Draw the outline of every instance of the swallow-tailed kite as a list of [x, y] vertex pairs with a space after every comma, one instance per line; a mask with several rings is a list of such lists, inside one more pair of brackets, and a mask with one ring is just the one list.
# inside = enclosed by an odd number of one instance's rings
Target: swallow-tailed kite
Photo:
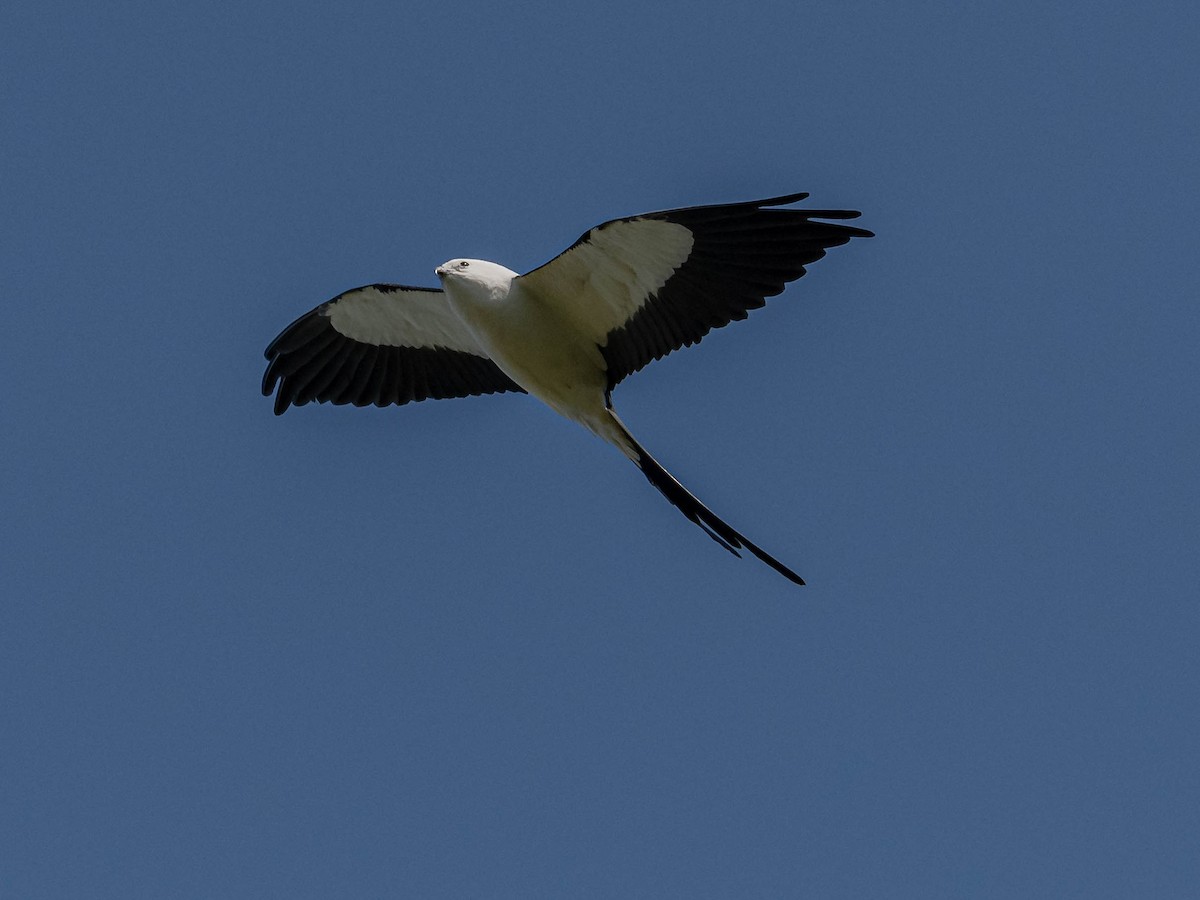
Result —
[[375, 406], [502, 392], [527, 392], [621, 450], [671, 503], [730, 553], [744, 548], [798, 585], [801, 577], [717, 517], [646, 452], [616, 416], [610, 391], [627, 376], [673, 350], [696, 343], [712, 329], [742, 318], [806, 273], [805, 266], [823, 257], [827, 249], [873, 233], [856, 227], [813, 220], [857, 218], [858, 211], [778, 208], [804, 200], [806, 192], [762, 200], [668, 210], [612, 220], [592, 228], [555, 259], [523, 275], [492, 262], [456, 257], [435, 268], [442, 289], [376, 283], [346, 291], [295, 320], [268, 347], [262, 394], [275, 392], [274, 413], [312, 401]]

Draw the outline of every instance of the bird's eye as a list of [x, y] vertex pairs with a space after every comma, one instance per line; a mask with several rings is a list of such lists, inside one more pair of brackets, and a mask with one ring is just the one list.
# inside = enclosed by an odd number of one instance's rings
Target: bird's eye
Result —
[[469, 262], [464, 260], [460, 262], [460, 266], [461, 268], [465, 268], [469, 266]]

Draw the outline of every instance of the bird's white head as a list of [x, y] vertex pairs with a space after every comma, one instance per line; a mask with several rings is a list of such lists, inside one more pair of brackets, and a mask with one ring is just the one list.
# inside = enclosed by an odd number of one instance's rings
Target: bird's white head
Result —
[[486, 296], [492, 298], [506, 296], [514, 278], [518, 277], [518, 273], [498, 264], [483, 260], [458, 258], [450, 260], [435, 269], [444, 289], [482, 297]]

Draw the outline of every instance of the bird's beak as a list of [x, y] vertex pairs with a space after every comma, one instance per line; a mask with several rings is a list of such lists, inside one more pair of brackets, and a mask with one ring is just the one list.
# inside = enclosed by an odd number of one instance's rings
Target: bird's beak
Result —
[[443, 266], [439, 266], [435, 268], [435, 274], [440, 278], [445, 276], [446, 272], [445, 268]]

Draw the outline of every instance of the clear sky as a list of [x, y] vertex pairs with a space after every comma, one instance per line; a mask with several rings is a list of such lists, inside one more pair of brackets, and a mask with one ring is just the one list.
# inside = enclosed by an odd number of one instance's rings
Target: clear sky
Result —
[[[1196, 235], [1200, 12], [1195, 4], [900, 3], [256, 4], [17, 2], [0, 12], [0, 277], [6, 338], [0, 358], [0, 894], [7, 898], [652, 897], [1195, 897], [1200, 883], [1200, 353]], [[834, 250], [766, 308], [629, 378], [613, 396], [630, 430], [705, 502], [810, 582], [799, 589], [753, 559], [734, 560], [670, 507], [617, 452], [527, 397], [509, 395], [369, 410], [310, 405], [276, 419], [259, 391], [265, 344], [293, 318], [346, 288], [378, 280], [433, 286], [433, 267], [452, 256], [488, 257], [524, 272], [608, 217], [804, 191], [817, 207], [856, 208], [878, 237]]]

